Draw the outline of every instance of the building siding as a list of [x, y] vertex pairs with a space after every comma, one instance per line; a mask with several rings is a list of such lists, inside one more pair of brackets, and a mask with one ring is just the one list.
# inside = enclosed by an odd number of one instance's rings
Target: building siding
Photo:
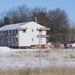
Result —
[[[23, 25], [20, 26], [20, 25], [17, 24], [14, 24], [17, 25], [17, 27], [15, 26], [15, 28], [14, 28], [14, 26], [10, 26], [10, 29], [7, 30], [7, 28], [6, 28], [6, 30], [5, 29], [3, 29], [3, 27], [2, 28], [0, 28], [0, 46], [9, 46], [9, 47], [25, 47], [26, 46], [38, 45], [39, 44], [39, 38], [37, 36], [39, 35], [39, 31], [37, 31], [37, 28], [39, 28], [44, 26], [42, 26], [38, 24], [33, 22], [29, 22], [28, 24], [26, 23], [26, 25], [23, 23]], [[40, 42], [41, 42], [41, 44], [46, 44], [46, 38], [40, 38]], [[46, 35], [46, 31], [43, 31], [41, 32], [42, 35]], [[9, 27], [8, 25], [7, 27]], [[11, 27], [13, 27], [13, 29]], [[20, 30], [18, 28], [20, 28]], [[15, 28], [17, 28], [15, 29]], [[5, 28], [5, 27], [4, 27]]]

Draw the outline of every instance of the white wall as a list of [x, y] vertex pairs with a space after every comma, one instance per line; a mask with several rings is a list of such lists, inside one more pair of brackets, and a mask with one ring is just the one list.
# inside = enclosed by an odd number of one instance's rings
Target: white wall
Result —
[[27, 29], [25, 33], [22, 32], [24, 31], [19, 31], [19, 46], [30, 46], [31, 42], [30, 37], [30, 31], [28, 30]]
[[[23, 33], [23, 31], [19, 31], [19, 46], [25, 46], [38, 45], [39, 43], [39, 38], [36, 36], [39, 35], [39, 31], [37, 31], [37, 28], [43, 27], [35, 23], [30, 23], [30, 24], [22, 26], [23, 28], [27, 26], [27, 28], [26, 33]], [[42, 40], [41, 44], [46, 44], [46, 38], [40, 38], [42, 39], [41, 42]], [[46, 31], [42, 31], [42, 35], [46, 35]], [[33, 28], [33, 33], [32, 31]], [[31, 40], [34, 39], [33, 41]]]

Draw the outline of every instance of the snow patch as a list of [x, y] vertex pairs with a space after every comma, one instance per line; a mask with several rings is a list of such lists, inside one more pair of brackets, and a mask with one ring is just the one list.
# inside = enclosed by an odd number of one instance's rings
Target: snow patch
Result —
[[4, 46], [5, 47], [0, 46], [0, 53], [8, 53], [12, 50], [8, 47], [6, 47]]

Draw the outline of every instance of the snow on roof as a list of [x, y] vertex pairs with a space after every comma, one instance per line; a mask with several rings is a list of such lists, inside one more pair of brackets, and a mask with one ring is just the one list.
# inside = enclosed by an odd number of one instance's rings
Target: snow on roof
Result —
[[[25, 25], [27, 25], [27, 23], [31, 23], [32, 22], [37, 24], [37, 23], [32, 21], [30, 22], [26, 22], [13, 24], [6, 25], [0, 28], [0, 31], [11, 30], [17, 29], [22, 26]], [[44, 26], [41, 25], [43, 28]], [[39, 25], [41, 24], [38, 24]]]
[[29, 23], [27, 22], [22, 22], [24, 23], [19, 23], [6, 25], [0, 28], [0, 31], [8, 30], [19, 29], [17, 28], [23, 25]]

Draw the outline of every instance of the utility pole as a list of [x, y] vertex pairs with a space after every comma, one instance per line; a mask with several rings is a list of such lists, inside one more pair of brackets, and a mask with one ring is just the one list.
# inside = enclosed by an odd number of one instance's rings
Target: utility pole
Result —
[[40, 38], [45, 38], [50, 36], [48, 35], [43, 35], [42, 36], [41, 31], [46, 31], [51, 29], [49, 28], [46, 28], [42, 29], [38, 29], [39, 33], [38, 38], [39, 36], [39, 75], [42, 75], [42, 71], [41, 60], [41, 49]]
[[[41, 34], [41, 30], [42, 31], [50, 30], [50, 28], [45, 28], [43, 29], [37, 29], [39, 32], [39, 36], [38, 34], [39, 40], [39, 75], [42, 75], [42, 71], [41, 60], [41, 49], [40, 38], [43, 38], [50, 37], [45, 35], [44, 36]], [[35, 22], [38, 23], [37, 17], [35, 17]]]
[[40, 38], [41, 30], [39, 30], [39, 73], [40, 71], [39, 75], [42, 75], [41, 63], [41, 49]]

